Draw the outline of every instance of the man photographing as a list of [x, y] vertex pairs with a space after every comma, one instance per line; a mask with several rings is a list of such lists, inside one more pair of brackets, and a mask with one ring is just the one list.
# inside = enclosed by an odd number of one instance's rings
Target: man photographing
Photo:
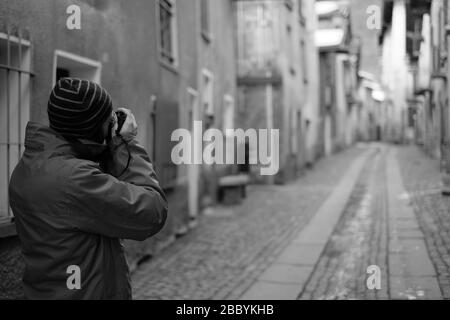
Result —
[[[126, 109], [119, 109], [124, 120], [122, 127], [118, 129], [117, 116], [113, 110], [111, 97], [104, 88], [93, 82], [72, 78], [63, 78], [57, 82], [49, 98], [48, 107], [49, 127], [31, 122], [27, 125], [25, 140], [25, 151], [11, 178], [9, 188], [10, 204], [14, 214], [19, 237], [21, 241], [25, 267], [23, 278], [25, 296], [30, 299], [131, 299], [131, 290], [128, 267], [120, 239], [144, 240], [160, 231], [166, 220], [168, 207], [166, 200], [146, 151], [136, 142], [137, 126], [133, 113]], [[79, 272], [79, 286], [68, 286], [68, 279], [74, 266]]]

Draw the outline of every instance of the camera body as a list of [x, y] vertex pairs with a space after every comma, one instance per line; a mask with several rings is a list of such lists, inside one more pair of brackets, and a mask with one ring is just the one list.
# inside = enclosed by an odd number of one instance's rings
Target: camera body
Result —
[[125, 113], [121, 111], [116, 111], [117, 120], [117, 124], [116, 135], [120, 136], [120, 132], [127, 117], [126, 113]]

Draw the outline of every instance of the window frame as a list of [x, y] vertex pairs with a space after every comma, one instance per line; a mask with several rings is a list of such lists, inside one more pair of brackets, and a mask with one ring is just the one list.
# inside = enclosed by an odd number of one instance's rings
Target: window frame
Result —
[[[56, 77], [59, 59], [64, 59], [62, 60], [71, 61], [68, 63], [75, 63], [73, 64], [83, 65], [87, 68], [90, 68], [94, 70], [94, 76], [88, 79], [97, 83], [101, 85], [102, 63], [99, 61], [95, 60], [82, 56], [69, 52], [58, 49], [54, 51], [54, 55], [52, 75], [52, 81], [53, 87], [56, 83]], [[76, 75], [72, 77], [77, 77]]]
[[[31, 38], [27, 39], [23, 38], [21, 29], [17, 29], [17, 36], [11, 34], [9, 26], [5, 32], [0, 32], [0, 41], [5, 42], [6, 50], [6, 63], [0, 63], [0, 70], [4, 70], [5, 74], [5, 92], [7, 125], [5, 142], [0, 142], [1, 145], [6, 145], [7, 151], [6, 163], [7, 187], [9, 186], [10, 175], [13, 169], [11, 165], [11, 145], [16, 145], [19, 153], [17, 161], [19, 161], [24, 149], [24, 135], [26, 124], [30, 119], [33, 83], [34, 74], [33, 71], [33, 48]], [[9, 205], [9, 194], [7, 189], [6, 192], [7, 210], [0, 215], [0, 238], [15, 236], [17, 233], [14, 221], [14, 215]], [[11, 91], [13, 87], [11, 85], [11, 73], [17, 76], [17, 115], [17, 143], [11, 136], [10, 117], [11, 119]], [[22, 91], [26, 88], [26, 82], [22, 81], [24, 75], [28, 77], [28, 90], [24, 98]], [[18, 57], [18, 66], [14, 66], [12, 60]], [[17, 51], [14, 56], [12, 45], [17, 46]], [[23, 112], [25, 108], [29, 109], [27, 113]], [[29, 102], [24, 102], [26, 98]]]
[[200, 28], [201, 34], [203, 38], [207, 43], [211, 42], [212, 38], [211, 25], [211, 19], [210, 0], [200, 0]]
[[[157, 25], [157, 38], [158, 58], [161, 64], [169, 68], [169, 69], [176, 70], [178, 67], [179, 62], [178, 45], [178, 34], [177, 11], [177, 4], [176, 0], [159, 0], [154, 2], [157, 6], [156, 11], [157, 17], [156, 21]], [[162, 36], [161, 13], [161, 7], [163, 2], [167, 2], [171, 4], [171, 9], [169, 10], [171, 15], [170, 22], [170, 36], [171, 48], [172, 52], [168, 53], [169, 55], [169, 59], [164, 56], [167, 55], [162, 46]], [[169, 60], [172, 59], [172, 61]]]

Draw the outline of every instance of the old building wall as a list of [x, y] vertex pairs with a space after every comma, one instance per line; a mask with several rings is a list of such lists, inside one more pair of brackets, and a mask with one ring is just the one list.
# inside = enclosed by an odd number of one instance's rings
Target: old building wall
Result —
[[[176, 185], [176, 167], [171, 163], [170, 154], [171, 149], [170, 134], [179, 125], [178, 118], [180, 102], [177, 93], [180, 86], [180, 73], [183, 77], [183, 83], [195, 87], [197, 80], [197, 65], [190, 63], [196, 59], [195, 35], [188, 35], [197, 16], [196, 7], [184, 1], [181, 5], [184, 13], [179, 21], [180, 55], [176, 58], [184, 60], [175, 67], [165, 65], [161, 62], [159, 48], [158, 2], [139, 0], [130, 5], [122, 1], [14, 1], [4, 0], [0, 5], [0, 32], [5, 33], [8, 25], [14, 35], [19, 27], [31, 40], [33, 73], [30, 114], [30, 120], [47, 124], [47, 100], [54, 82], [55, 58], [55, 49], [95, 61], [101, 66], [100, 82], [111, 94], [115, 107], [125, 106], [132, 110], [138, 123], [138, 141], [147, 148], [154, 162], [159, 177], [166, 191], [170, 205], [168, 222], [162, 231], [155, 237], [144, 242], [126, 241], [127, 255], [132, 267], [143, 257], [154, 253], [172, 239], [187, 222], [186, 187]], [[81, 30], [70, 30], [66, 27], [67, 7], [75, 4], [81, 8]], [[3, 282], [3, 274], [20, 275], [22, 266], [14, 263], [4, 265], [9, 271], [2, 272], [0, 282]], [[17, 247], [4, 246], [5, 252], [10, 252], [14, 258], [8, 256], [10, 261], [20, 261]], [[17, 236], [5, 239], [0, 237], [0, 243], [17, 241]], [[154, 119], [151, 111], [155, 111]]]
[[[295, 178], [308, 161], [315, 156], [307, 155], [316, 153], [310, 150], [315, 148], [317, 137], [318, 120], [318, 60], [313, 57], [317, 52], [313, 43], [314, 38], [308, 33], [314, 28], [314, 17], [307, 14], [313, 10], [313, 3], [304, 4], [300, 9], [301, 1], [259, 2], [238, 1], [236, 7], [238, 55], [238, 71], [239, 99], [245, 104], [242, 108], [253, 110], [255, 114], [266, 114], [262, 116], [251, 117], [247, 127], [252, 126], [267, 128], [271, 125], [280, 131], [280, 169], [275, 182], [282, 183]], [[316, 78], [309, 84], [309, 76], [315, 72]], [[259, 99], [255, 98], [258, 91], [261, 96]], [[314, 127], [310, 126], [314, 118]], [[311, 70], [307, 68], [312, 62]], [[312, 131], [307, 138], [308, 130]], [[259, 101], [252, 105], [251, 101]], [[309, 18], [313, 21], [308, 25]], [[250, 119], [244, 118], [247, 123]], [[257, 118], [260, 123], [255, 123]], [[267, 119], [268, 114], [271, 119]]]

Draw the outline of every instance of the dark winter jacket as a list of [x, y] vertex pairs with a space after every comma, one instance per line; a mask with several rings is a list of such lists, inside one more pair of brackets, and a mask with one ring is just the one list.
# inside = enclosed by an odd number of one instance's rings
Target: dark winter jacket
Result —
[[[14, 214], [19, 237], [21, 241], [25, 267], [23, 282], [26, 297], [32, 299], [131, 299], [131, 292], [128, 267], [120, 239], [143, 240], [157, 233], [164, 225], [167, 214], [167, 203], [148, 156], [144, 149], [134, 141], [128, 144], [131, 160], [128, 168], [124, 173], [129, 155], [126, 145], [115, 137], [110, 147], [86, 141], [70, 143], [48, 127], [31, 122], [27, 124], [24, 154], [12, 175], [9, 188], [10, 204]], [[80, 272], [80, 289], [73, 288], [74, 265]]]

